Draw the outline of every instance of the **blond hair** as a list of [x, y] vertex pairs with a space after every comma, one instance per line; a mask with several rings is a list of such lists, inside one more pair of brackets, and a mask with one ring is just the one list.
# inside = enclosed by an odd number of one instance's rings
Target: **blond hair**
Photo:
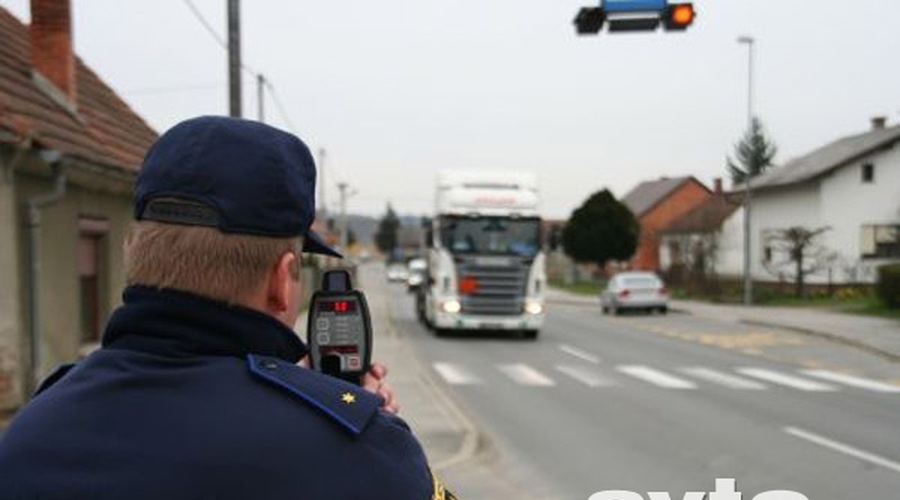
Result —
[[300, 237], [282, 238], [226, 233], [210, 227], [177, 225], [146, 221], [139, 221], [132, 224], [124, 245], [126, 280], [128, 285], [139, 285], [175, 289], [234, 304], [243, 304], [250, 295], [264, 285], [266, 277], [285, 253], [291, 252], [298, 256], [291, 274], [294, 279], [299, 279], [299, 263], [302, 241]]

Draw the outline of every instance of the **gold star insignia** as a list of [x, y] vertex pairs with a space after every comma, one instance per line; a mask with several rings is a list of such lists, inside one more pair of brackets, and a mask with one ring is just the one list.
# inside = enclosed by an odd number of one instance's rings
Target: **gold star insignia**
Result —
[[342, 395], [341, 400], [348, 405], [356, 402], [356, 396], [350, 392], [346, 392]]

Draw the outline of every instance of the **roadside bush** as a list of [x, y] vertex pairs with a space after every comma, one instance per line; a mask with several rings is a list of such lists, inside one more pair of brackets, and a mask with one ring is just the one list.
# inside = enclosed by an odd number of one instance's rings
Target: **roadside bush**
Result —
[[881, 299], [888, 307], [900, 309], [900, 264], [889, 264], [878, 267], [878, 278], [877, 291], [878, 295]]
[[847, 301], [858, 300], [866, 295], [863, 291], [858, 288], [852, 287], [843, 287], [838, 289], [834, 294], [834, 298], [843, 301]]

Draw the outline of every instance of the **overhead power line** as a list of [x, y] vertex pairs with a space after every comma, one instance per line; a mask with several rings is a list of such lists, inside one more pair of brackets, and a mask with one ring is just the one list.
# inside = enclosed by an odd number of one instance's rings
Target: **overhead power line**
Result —
[[[247, 65], [241, 62], [241, 68], [257, 81], [262, 81], [265, 88], [269, 89], [272, 99], [281, 118], [292, 133], [297, 134], [296, 128], [285, 107], [282, 102], [273, 82], [267, 77], [260, 78], [261, 73], [254, 70]], [[191, 0], [183, 0], [195, 17], [223, 50], [228, 50], [228, 43], [213, 27], [194, 4]]]
[[153, 87], [148, 87], [123, 90], [123, 93], [131, 95], [147, 95], [171, 93], [179, 93], [203, 90], [208, 90], [221, 88], [223, 84], [222, 82], [211, 82], [207, 83], [202, 83], [178, 85]]
[[296, 135], [296, 128], [282, 103], [278, 93], [276, 90], [272, 81], [267, 78], [264, 80], [264, 84], [269, 90], [273, 100], [279, 113], [291, 132]]
[[197, 8], [191, 0], [183, 0], [187, 5], [196, 18], [204, 27], [207, 31], [216, 41], [222, 48], [227, 48], [227, 43], [224, 38], [220, 35], [216, 31]]
[[[224, 37], [217, 32], [193, 3], [191, 0], [184, 0], [184, 2], [198, 21], [202, 24], [205, 29], [214, 39], [221, 48], [227, 51], [228, 49], [228, 44]], [[241, 64], [241, 68], [253, 77], [255, 78], [258, 73], [242, 62]]]
[[[265, 88], [269, 89], [272, 99], [281, 118], [292, 133], [297, 134], [297, 130], [285, 107], [282, 102], [274, 84], [265, 74], [261, 80], [259, 76], [263, 74], [254, 70], [242, 62], [240, 63], [241, 68], [257, 81], [262, 81]], [[212, 25], [204, 16], [191, 0], [184, 0], [190, 11], [223, 50], [228, 51], [228, 44], [224, 37], [218, 33]]]

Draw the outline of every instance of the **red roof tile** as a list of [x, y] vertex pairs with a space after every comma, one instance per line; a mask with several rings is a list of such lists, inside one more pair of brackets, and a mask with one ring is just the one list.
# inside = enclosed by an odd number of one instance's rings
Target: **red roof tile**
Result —
[[732, 195], [726, 194], [715, 194], [704, 201], [677, 219], [671, 222], [662, 232], [672, 234], [704, 233], [718, 231], [725, 220], [741, 206], [743, 197], [739, 194]]
[[29, 51], [29, 28], [0, 6], [0, 128], [22, 137], [30, 133], [36, 142], [69, 155], [93, 162], [134, 172], [138, 170], [146, 150], [157, 137], [157, 133], [93, 72], [80, 59], [76, 58], [77, 112], [74, 116], [40, 89], [33, 79]]
[[671, 178], [665, 177], [652, 181], [644, 181], [627, 193], [622, 199], [622, 203], [626, 205], [636, 217], [641, 217], [678, 189], [683, 184], [692, 180], [703, 186], [691, 176]]

